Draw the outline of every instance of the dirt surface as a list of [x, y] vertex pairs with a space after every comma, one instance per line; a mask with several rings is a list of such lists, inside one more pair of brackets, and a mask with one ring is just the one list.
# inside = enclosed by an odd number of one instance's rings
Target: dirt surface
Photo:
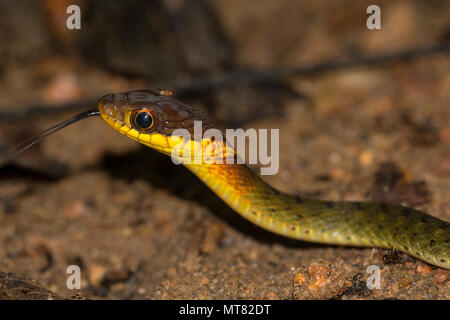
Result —
[[[0, 170], [0, 298], [179, 299], [450, 299], [450, 272], [431, 266], [402, 254], [387, 251], [318, 245], [286, 239], [257, 228], [236, 214], [184, 168], [173, 164], [170, 159], [117, 134], [97, 117], [74, 125], [43, 141]], [[420, 56], [375, 66], [367, 66], [286, 79], [281, 82], [251, 86], [232, 84], [222, 88], [179, 98], [211, 113], [225, 127], [280, 128], [280, 170], [276, 175], [263, 178], [281, 191], [321, 199], [402, 203], [450, 222], [450, 57], [448, 53]], [[444, 1], [432, 1], [432, 5], [411, 1], [383, 2], [383, 29], [377, 33], [364, 29], [366, 3], [349, 0], [346, 9], [330, 6], [327, 2], [262, 1], [258, 8], [236, 1], [214, 1], [208, 9], [201, 5], [182, 24], [213, 13], [221, 28], [205, 35], [198, 48], [194, 46], [187, 56], [170, 67], [165, 79], [190, 79], [206, 70], [225, 72], [231, 62], [235, 68], [250, 66], [256, 68], [313, 63], [359, 54], [376, 54], [404, 48], [425, 46], [448, 41], [450, 5]], [[159, 83], [157, 76], [144, 77], [122, 73], [127, 65], [118, 58], [110, 61], [107, 69], [80, 55], [47, 49], [42, 54], [24, 58], [26, 65], [13, 61], [3, 66], [0, 82], [0, 112], [24, 110], [38, 102], [50, 106], [87, 97], [99, 97], [105, 93], [136, 89]], [[47, 112], [43, 114], [0, 123], [0, 147], [3, 153], [14, 144], [74, 114]], [[218, 40], [227, 49], [199, 66], [195, 49], [201, 51]], [[78, 265], [81, 269], [81, 290], [69, 290], [66, 285], [68, 265]], [[379, 266], [381, 273], [381, 289], [367, 289], [369, 265]], [[48, 31], [56, 29], [51, 23], [42, 31], [61, 46], [71, 37]], [[48, 3], [43, 16], [60, 11]], [[170, 45], [154, 42], [155, 46], [170, 51]], [[180, 67], [182, 74], [172, 75]]]

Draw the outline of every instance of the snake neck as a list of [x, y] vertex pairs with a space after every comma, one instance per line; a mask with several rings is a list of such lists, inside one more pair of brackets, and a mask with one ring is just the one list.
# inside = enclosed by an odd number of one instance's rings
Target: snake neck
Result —
[[[300, 206], [306, 204], [299, 198], [282, 193], [265, 182], [245, 164], [186, 164], [185, 166], [199, 178], [230, 207], [245, 218], [258, 225], [273, 232], [285, 235], [285, 230], [289, 225], [294, 224], [298, 221]], [[314, 200], [305, 200], [311, 202]]]

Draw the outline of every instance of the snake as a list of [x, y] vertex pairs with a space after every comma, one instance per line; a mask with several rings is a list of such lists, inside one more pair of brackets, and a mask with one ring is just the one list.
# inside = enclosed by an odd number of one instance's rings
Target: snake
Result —
[[[174, 98], [170, 90], [137, 90], [128, 92], [104, 95], [98, 102], [97, 109], [87, 111], [48, 129], [19, 145], [17, 154], [21, 152], [44, 137], [86, 117], [99, 115], [104, 122], [117, 132], [177, 160], [201, 180], [220, 198], [237, 213], [257, 226], [279, 235], [303, 241], [323, 244], [358, 247], [374, 247], [391, 249], [402, 252], [435, 266], [450, 270], [450, 223], [421, 211], [399, 205], [369, 202], [327, 201], [286, 194], [269, 185], [245, 163], [230, 160], [237, 160], [239, 156], [234, 147], [226, 141], [203, 135], [209, 129], [219, 129], [213, 120], [203, 112]], [[198, 157], [196, 152], [187, 152], [187, 150], [208, 150], [215, 161], [202, 157]], [[202, 135], [195, 136], [194, 123], [201, 120]], [[180, 129], [189, 135], [177, 135]]]

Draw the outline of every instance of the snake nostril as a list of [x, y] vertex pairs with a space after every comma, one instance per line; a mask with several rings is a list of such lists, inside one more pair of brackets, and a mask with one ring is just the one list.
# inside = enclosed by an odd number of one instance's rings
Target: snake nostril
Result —
[[116, 116], [116, 112], [117, 110], [115, 106], [107, 105], [104, 108], [104, 112], [107, 116], [115, 118], [114, 117]]
[[117, 109], [114, 104], [114, 99], [115, 101], [114, 95], [109, 94], [111, 95], [106, 95], [101, 98], [98, 103], [98, 108], [100, 113], [112, 118], [116, 117]]

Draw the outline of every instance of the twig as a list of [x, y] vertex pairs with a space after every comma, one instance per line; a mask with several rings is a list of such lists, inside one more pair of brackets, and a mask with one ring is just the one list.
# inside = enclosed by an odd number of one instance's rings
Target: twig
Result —
[[[264, 70], [237, 70], [224, 75], [214, 76], [207, 76], [194, 79], [181, 83], [176, 84], [172, 87], [176, 95], [178, 97], [202, 93], [208, 91], [218, 90], [230, 84], [248, 85], [277, 83], [281, 80], [294, 76], [318, 74], [346, 68], [371, 67], [393, 62], [406, 60], [427, 55], [445, 54], [450, 54], [450, 45], [438, 45], [428, 47], [416, 48], [393, 53], [380, 55], [347, 59], [339, 61], [332, 60], [313, 65], [275, 68]], [[71, 102], [66, 104], [56, 105], [47, 105], [41, 104], [29, 106], [18, 111], [10, 111], [0, 113], [0, 122], [6, 122], [15, 121], [33, 116], [40, 116], [59, 113], [90, 107], [97, 104], [97, 99], [91, 99]], [[162, 87], [171, 87], [171, 86], [159, 86]]]
[[355, 68], [365, 66], [371, 67], [393, 62], [414, 58], [425, 55], [446, 54], [450, 54], [450, 45], [439, 45], [428, 47], [416, 48], [398, 52], [380, 55], [364, 57], [358, 57], [339, 61], [331, 60], [314, 65], [291, 67], [268, 69], [270, 70], [253, 70], [235, 71], [222, 76], [208, 76], [191, 80], [185, 84], [180, 84], [174, 88], [177, 95], [190, 94], [201, 91], [213, 90], [227, 85], [231, 83], [247, 84], [254, 84], [273, 83], [289, 77], [303, 75], [310, 75], [347, 68]]

